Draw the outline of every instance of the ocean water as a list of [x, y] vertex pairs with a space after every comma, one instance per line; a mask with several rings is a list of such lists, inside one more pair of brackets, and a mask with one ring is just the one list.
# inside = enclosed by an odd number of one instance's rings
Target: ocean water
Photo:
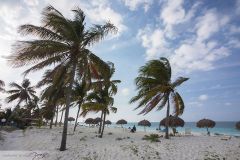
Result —
[[[240, 136], [240, 130], [237, 130], [235, 127], [236, 122], [216, 122], [216, 124], [214, 128], [210, 128], [209, 130], [211, 133], [212, 134], [216, 133], [221, 134], [235, 136]], [[185, 122], [185, 123], [184, 127], [178, 127], [177, 130], [179, 132], [185, 132], [186, 127], [187, 128], [190, 128], [193, 133], [197, 132], [198, 133], [207, 133], [206, 128], [197, 128], [196, 126], [196, 122]], [[140, 126], [137, 125], [137, 122], [130, 122], [127, 124], [122, 126], [125, 128], [133, 127], [134, 124], [138, 130], [144, 131], [144, 127]], [[151, 127], [146, 127], [146, 131], [156, 131], [156, 127], [157, 129], [159, 126], [159, 122], [151, 122]], [[115, 123], [111, 125], [111, 127], [115, 127], [117, 126]], [[161, 129], [164, 129], [163, 125], [162, 127], [161, 125]], [[171, 128], [170, 131], [171, 132], [172, 132]]]

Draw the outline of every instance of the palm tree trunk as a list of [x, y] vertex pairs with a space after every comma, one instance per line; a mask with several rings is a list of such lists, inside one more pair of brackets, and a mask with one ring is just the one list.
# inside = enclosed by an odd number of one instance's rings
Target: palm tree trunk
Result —
[[64, 114], [64, 109], [62, 109], [62, 112], [59, 125], [60, 127], [62, 123], [63, 112]]
[[78, 110], [77, 115], [75, 120], [74, 131], [72, 132], [75, 132], [77, 125], [77, 121], [79, 116], [80, 108], [82, 103], [81, 101], [78, 105]]
[[98, 133], [99, 135], [101, 133], [102, 125], [103, 114], [103, 110], [101, 114], [101, 120]]
[[70, 82], [66, 92], [66, 104], [65, 113], [64, 124], [63, 128], [62, 137], [60, 149], [60, 151], [62, 151], [66, 150], [67, 133], [68, 121], [69, 111], [71, 100], [72, 89], [75, 75], [76, 64], [75, 60], [73, 63], [73, 67], [70, 73], [71, 74], [70, 77]]
[[56, 106], [56, 115], [55, 124], [55, 128], [57, 126], [58, 114], [58, 106]]
[[169, 99], [168, 97], [168, 101], [167, 104], [168, 102], [167, 106], [167, 110], [166, 119], [167, 117], [166, 123], [166, 127], [165, 138], [168, 139], [169, 139], [169, 120], [168, 116], [169, 118], [170, 106]]
[[50, 129], [52, 129], [53, 122], [54, 116], [54, 114], [52, 118], [51, 117], [50, 125]]
[[[50, 122], [50, 128], [51, 130], [53, 125], [53, 121], [55, 114], [54, 107], [53, 110], [53, 115]], [[54, 104], [54, 106], [55, 106], [55, 105]]]
[[106, 112], [105, 110], [104, 115], [103, 124], [101, 134], [99, 137], [102, 138], [105, 126], [106, 113]]

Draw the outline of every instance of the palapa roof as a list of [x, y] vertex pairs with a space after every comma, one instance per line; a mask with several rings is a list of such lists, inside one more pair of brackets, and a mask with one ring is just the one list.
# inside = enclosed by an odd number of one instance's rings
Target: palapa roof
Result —
[[236, 123], [236, 129], [240, 130], [240, 121]]
[[117, 121], [116, 124], [127, 124], [127, 121], [123, 119], [121, 119]]
[[[169, 127], [183, 127], [185, 123], [184, 120], [179, 117], [175, 116], [171, 116], [171, 114], [168, 118], [169, 122]], [[160, 121], [160, 125], [162, 126], [166, 126], [167, 118], [164, 118], [164, 119]]]
[[198, 128], [213, 128], [214, 127], [216, 123], [212, 120], [208, 119], [201, 119], [203, 120], [199, 120], [196, 125]]
[[68, 117], [68, 121], [74, 121], [76, 119], [72, 117]]
[[101, 122], [103, 120], [99, 117], [98, 117], [94, 119], [94, 121], [96, 124]]
[[93, 118], [89, 118], [85, 120], [85, 123], [88, 124], [94, 124], [94, 119]]
[[142, 126], [146, 126], [150, 127], [151, 125], [151, 123], [147, 120], [143, 120], [137, 123], [139, 124], [137, 125]]
[[109, 120], [107, 120], [106, 122], [105, 120], [105, 124], [110, 124], [111, 126], [112, 122]]

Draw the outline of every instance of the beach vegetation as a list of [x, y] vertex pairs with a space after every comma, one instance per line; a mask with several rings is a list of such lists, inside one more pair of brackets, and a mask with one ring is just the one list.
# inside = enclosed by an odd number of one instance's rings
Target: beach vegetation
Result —
[[[174, 116], [178, 116], [183, 114], [184, 108], [185, 106], [182, 98], [178, 92], [177, 92], [176, 88], [189, 79], [184, 77], [179, 77], [174, 81], [171, 80], [172, 72], [170, 64], [167, 58], [162, 57], [155, 60], [151, 60], [147, 62], [144, 66], [140, 67], [138, 77], [135, 78], [135, 83], [137, 87], [138, 94], [129, 101], [132, 103], [139, 101], [138, 105], [135, 109], [143, 108], [139, 114], [147, 114], [155, 108], [158, 110], [160, 110], [166, 106], [167, 107], [166, 118], [168, 118], [170, 114], [170, 103], [172, 104], [173, 112]], [[166, 125], [166, 129], [165, 136], [168, 140], [169, 136], [169, 126], [167, 120]]]
[[151, 134], [149, 135], [143, 135], [145, 136], [141, 139], [146, 140], [152, 142], [160, 142], [159, 138], [161, 137], [157, 134]]
[[82, 106], [82, 111], [81, 115], [85, 117], [89, 112], [101, 112], [101, 119], [98, 133], [100, 133], [99, 137], [102, 138], [105, 126], [106, 116], [108, 114], [110, 114], [110, 112], [116, 113], [117, 112], [117, 108], [113, 106], [114, 102], [114, 98], [113, 97], [117, 92], [117, 84], [121, 82], [120, 80], [113, 80], [111, 79], [115, 71], [114, 63], [108, 62], [109, 70], [106, 70], [101, 76], [102, 78], [95, 81], [91, 83], [91, 88], [92, 92], [90, 92], [87, 96], [86, 101]]
[[[68, 86], [65, 92], [65, 113], [63, 130], [60, 151], [66, 150], [67, 133], [69, 109], [73, 101], [72, 98], [74, 79], [85, 76], [88, 81], [90, 81], [93, 74], [96, 78], [99, 72], [104, 71], [109, 67], [105, 62], [89, 50], [88, 47], [93, 45], [93, 44], [102, 40], [109, 33], [116, 33], [117, 29], [114, 25], [108, 22], [103, 25], [94, 25], [88, 29], [85, 22], [85, 14], [81, 9], [77, 7], [72, 10], [74, 14], [74, 18], [72, 19], [67, 18], [60, 12], [52, 6], [48, 6], [43, 9], [42, 16], [42, 26], [37, 26], [29, 24], [21, 25], [18, 31], [23, 35], [30, 35], [38, 37], [33, 40], [18, 41], [14, 45], [13, 54], [7, 58], [13, 67], [32, 66], [24, 72], [25, 75], [31, 72], [40, 70], [53, 65], [52, 75], [63, 74], [62, 79], [64, 79], [64, 86]], [[55, 79], [53, 79], [54, 83]]]
[[4, 92], [5, 91], [4, 86], [5, 86], [5, 82], [2, 80], [0, 80], [0, 92]]

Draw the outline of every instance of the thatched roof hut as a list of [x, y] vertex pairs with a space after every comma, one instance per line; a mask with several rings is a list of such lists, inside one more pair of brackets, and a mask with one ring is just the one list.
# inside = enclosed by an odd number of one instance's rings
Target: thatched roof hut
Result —
[[93, 118], [89, 118], [85, 120], [85, 123], [88, 124], [94, 124], [94, 119]]
[[198, 128], [211, 128], [215, 127], [215, 123], [216, 124], [213, 120], [207, 119], [203, 119], [199, 121], [198, 121], [196, 125]]
[[119, 125], [120, 123], [120, 125], [127, 124], [127, 121], [123, 119], [119, 120], [115, 123]]
[[201, 119], [203, 120], [199, 120], [196, 125], [198, 128], [206, 128], [207, 130], [207, 134], [210, 135], [210, 133], [208, 129], [208, 128], [212, 128], [215, 127], [216, 123], [212, 120], [208, 119]]
[[143, 120], [137, 123], [139, 124], [137, 125], [142, 126], [146, 126], [150, 127], [151, 125], [151, 123], [147, 120]]
[[240, 121], [236, 123], [236, 129], [240, 130]]
[[109, 120], [107, 120], [106, 122], [105, 120], [105, 124], [110, 125], [113, 123]]
[[75, 118], [72, 117], [68, 117], [68, 121], [75, 121]]
[[103, 120], [99, 117], [98, 117], [94, 119], [95, 124], [97, 124], [101, 122]]
[[184, 120], [179, 117], [173, 116], [170, 115], [168, 118], [165, 118], [164, 119], [160, 121], [160, 125], [163, 126], [165, 126], [166, 128], [167, 119], [169, 120], [169, 127], [183, 127], [185, 123]]
[[138, 121], [138, 126], [144, 126], [144, 131], [146, 131], [146, 126], [150, 127], [151, 125], [151, 123], [147, 120], [143, 120], [139, 122]]

